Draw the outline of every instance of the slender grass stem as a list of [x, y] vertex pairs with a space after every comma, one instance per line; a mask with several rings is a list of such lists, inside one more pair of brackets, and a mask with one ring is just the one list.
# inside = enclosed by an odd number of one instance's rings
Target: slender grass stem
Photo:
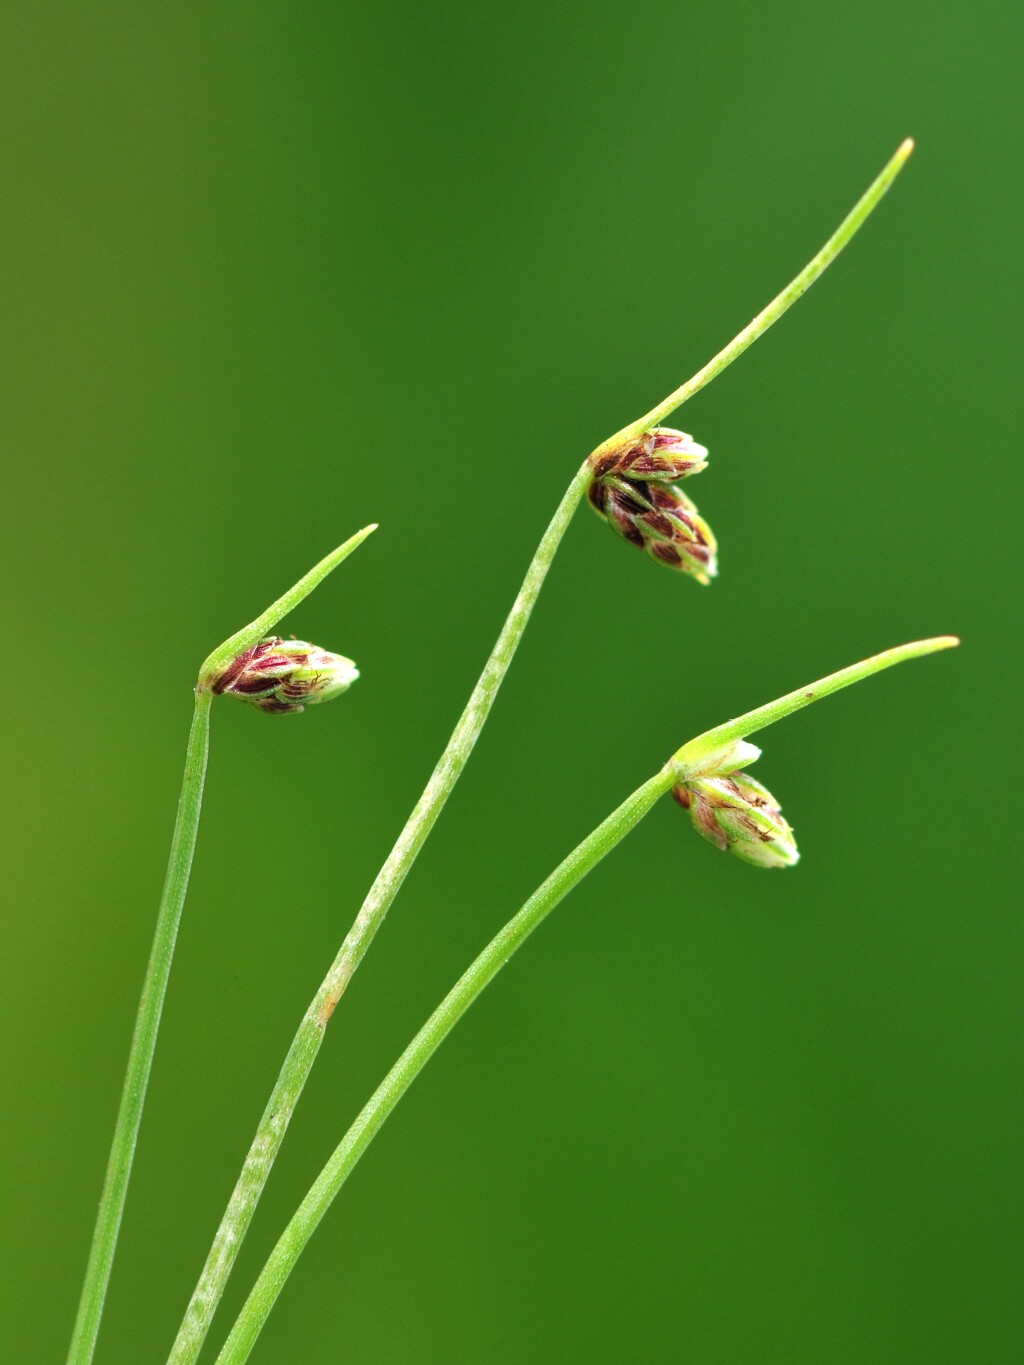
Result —
[[913, 140], [908, 138], [902, 144], [869, 188], [825, 244], [800, 272], [763, 310], [702, 368], [648, 412], [605, 441], [595, 454], [601, 454], [635, 438], [660, 422], [709, 383], [748, 348], [794, 304], [821, 275], [849, 242], [871, 214], [904, 166], [914, 147]]
[[276, 1244], [241, 1311], [218, 1358], [217, 1365], [241, 1365], [246, 1360], [288, 1276], [346, 1179], [420, 1071], [470, 1006], [532, 932], [593, 867], [625, 837], [677, 780], [679, 756], [717, 748], [722, 741], [747, 735], [818, 699], [897, 663], [958, 644], [956, 638], [947, 636], [897, 647], [799, 689], [689, 742], [668, 764], [633, 793], [563, 861], [471, 964], [400, 1056], [340, 1142]]
[[321, 560], [279, 598], [250, 623], [228, 638], [207, 657], [200, 669], [200, 688], [204, 685], [207, 679], [244, 650], [260, 640], [291, 611], [297, 606], [337, 567], [355, 551], [379, 527], [374, 523], [360, 530]]
[[674, 756], [675, 765], [685, 768], [688, 761], [697, 760], [737, 739], [747, 738], [783, 718], [837, 691], [904, 661], [957, 646], [960, 642], [956, 636], [941, 636], [908, 643], [882, 652], [793, 691], [765, 705], [715, 727], [687, 743]]
[[196, 843], [208, 754], [210, 693], [197, 692], [169, 861], [131, 1046], [128, 1066], [67, 1365], [87, 1365], [94, 1352], [114, 1257], [176, 940]]
[[317, 1054], [333, 1010], [362, 959], [467, 762], [517, 648], [553, 559], [589, 480], [589, 466], [584, 464], [570, 483], [542, 539], [497, 642], [446, 747], [398, 839], [375, 880], [333, 963], [305, 1014], [283, 1064], [169, 1356], [169, 1365], [191, 1365], [197, 1358], [291, 1118]]
[[94, 1353], [120, 1227], [169, 975], [196, 843], [209, 746], [210, 678], [237, 654], [254, 643], [304, 599], [336, 567], [377, 528], [371, 524], [329, 554], [253, 621], [230, 637], [209, 655], [201, 667], [168, 868], [130, 1051], [128, 1067], [86, 1273], [68, 1357], [68, 1365], [88, 1365]]
[[218, 1358], [218, 1365], [237, 1365], [246, 1359], [277, 1297], [303, 1249], [352, 1170], [420, 1071], [470, 1006], [532, 932], [597, 863], [609, 853], [673, 785], [672, 767], [666, 767], [636, 790], [564, 860], [478, 956], [409, 1044], [350, 1128], [295, 1214], [265, 1265]]
[[[358, 966], [469, 757], [515, 651], [557, 547], [589, 480], [589, 460], [574, 477], [541, 543], [498, 642], [437, 767], [370, 892], [294, 1038], [267, 1105], [169, 1357], [168, 1365], [194, 1365], [323, 1037], [325, 1027], [350, 978]], [[789, 286], [713, 359], [658, 406], [600, 445], [592, 458], [648, 429], [714, 379], [795, 302], [849, 241], [870, 214], [907, 159], [914, 144], [907, 140], [829, 241]]]

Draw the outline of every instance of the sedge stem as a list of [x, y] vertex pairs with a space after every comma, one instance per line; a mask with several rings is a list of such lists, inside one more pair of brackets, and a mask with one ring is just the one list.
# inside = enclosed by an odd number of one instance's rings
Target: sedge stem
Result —
[[194, 1365], [306, 1080], [316, 1057], [328, 1020], [381, 923], [469, 757], [515, 651], [557, 546], [590, 480], [591, 461], [652, 426], [714, 379], [796, 301], [854, 235], [898, 174], [914, 146], [908, 138], [836, 232], [791, 284], [713, 359], [658, 406], [601, 444], [577, 473], [552, 520], [487, 665], [437, 767], [370, 892], [294, 1038], [260, 1123], [169, 1357], [168, 1365]]
[[217, 1365], [243, 1365], [293, 1268], [346, 1179], [413, 1081], [465, 1012], [538, 925], [577, 884], [635, 826], [677, 781], [679, 756], [693, 752], [707, 741], [712, 749], [727, 740], [744, 736], [819, 698], [899, 662], [956, 645], [955, 637], [941, 637], [888, 650], [725, 724], [690, 742], [658, 773], [632, 794], [560, 864], [474, 961], [402, 1053], [342, 1139], [287, 1226], [265, 1264], [218, 1357]]
[[377, 528], [371, 524], [329, 554], [250, 624], [231, 636], [209, 655], [201, 667], [195, 695], [195, 706], [169, 862], [129, 1056], [128, 1067], [92, 1243], [68, 1358], [68, 1365], [89, 1365], [94, 1353], [113, 1262], [171, 966], [197, 839], [209, 745], [210, 681], [224, 665], [267, 633]]
[[375, 522], [362, 529], [326, 556], [253, 621], [232, 635], [209, 655], [200, 669], [200, 685], [243, 651], [261, 640], [285, 615], [289, 613], [317, 587], [319, 583], [363, 543], [378, 528]]
[[196, 844], [207, 761], [211, 693], [197, 692], [169, 861], [130, 1050], [128, 1065], [67, 1365], [87, 1365], [93, 1358], [116, 1247], [176, 941]]
[[542, 539], [497, 642], [444, 751], [389, 856], [377, 876], [333, 963], [305, 1014], [287, 1054], [169, 1356], [169, 1365], [191, 1365], [197, 1358], [307, 1078], [313, 1066], [329, 1020], [347, 984], [358, 967], [467, 762], [514, 655], [553, 559], [589, 480], [589, 466], [584, 464], [570, 483]]
[[689, 742], [674, 755], [673, 762], [681, 768], [735, 740], [746, 738], [820, 699], [901, 662], [957, 646], [960, 642], [956, 636], [941, 636], [913, 642], [889, 649], [806, 685], [706, 732]]
[[849, 242], [871, 214], [904, 166], [915, 145], [909, 137], [902, 144], [869, 188], [825, 244], [800, 272], [763, 310], [702, 368], [648, 412], [605, 441], [594, 455], [599, 455], [631, 441], [663, 420], [720, 374], [789, 309], [821, 275]]
[[345, 1135], [287, 1227], [267, 1261], [218, 1358], [218, 1365], [238, 1365], [247, 1359], [261, 1329], [297, 1259], [351, 1171], [423, 1067], [470, 1006], [538, 925], [602, 858], [606, 856], [673, 785], [672, 767], [666, 767], [634, 792], [565, 859], [478, 956], [406, 1048]]

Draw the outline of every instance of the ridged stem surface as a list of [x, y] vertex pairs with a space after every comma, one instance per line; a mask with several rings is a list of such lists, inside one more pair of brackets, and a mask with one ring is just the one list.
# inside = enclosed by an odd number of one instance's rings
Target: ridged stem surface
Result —
[[158, 917], [131, 1044], [128, 1065], [80, 1301], [68, 1357], [68, 1365], [88, 1365], [93, 1356], [112, 1267], [151, 1069], [158, 1030], [196, 843], [207, 762], [211, 694], [201, 691], [196, 696], [169, 862], [158, 913]]
[[306, 1081], [311, 1070], [334, 1008], [380, 927], [411, 866], [466, 765], [520, 641], [557, 549], [589, 481], [589, 466], [584, 464], [570, 483], [542, 539], [497, 642], [444, 751], [396, 843], [375, 880], [333, 963], [307, 1010], [288, 1051], [169, 1356], [169, 1365], [191, 1365], [197, 1358]]
[[469, 1007], [538, 925], [600, 860], [608, 854], [674, 784], [672, 768], [666, 767], [634, 792], [564, 860], [476, 958], [401, 1055], [345, 1135], [281, 1237], [261, 1273], [218, 1358], [218, 1365], [237, 1365], [246, 1360], [292, 1268], [344, 1182], [417, 1075]]

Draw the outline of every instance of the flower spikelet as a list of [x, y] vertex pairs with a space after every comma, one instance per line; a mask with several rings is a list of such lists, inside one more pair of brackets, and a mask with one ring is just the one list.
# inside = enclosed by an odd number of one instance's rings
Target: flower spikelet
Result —
[[741, 762], [749, 762], [760, 755], [756, 747], [741, 741], [728, 751], [712, 757], [695, 769], [691, 768], [673, 788], [673, 796], [689, 813], [696, 831], [716, 846], [755, 866], [770, 868], [791, 866], [798, 861], [799, 855], [792, 829], [783, 816], [778, 802], [762, 784], [745, 772], [737, 770]]
[[625, 445], [592, 460], [592, 479], [587, 495], [592, 506], [622, 538], [647, 553], [658, 562], [685, 573], [706, 585], [717, 572], [717, 542], [692, 501], [672, 482], [705, 469], [708, 451], [685, 433], [666, 428], [655, 428]]
[[210, 683], [210, 690], [216, 694], [234, 695], [269, 713], [290, 713], [303, 711], [305, 705], [329, 701], [343, 692], [359, 677], [358, 669], [350, 659], [305, 642], [269, 636], [235, 657]]

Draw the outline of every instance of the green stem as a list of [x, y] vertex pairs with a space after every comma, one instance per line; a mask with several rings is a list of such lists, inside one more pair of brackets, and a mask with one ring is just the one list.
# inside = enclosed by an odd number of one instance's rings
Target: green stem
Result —
[[218, 1365], [239, 1365], [246, 1360], [284, 1284], [317, 1226], [363, 1153], [420, 1071], [476, 998], [552, 909], [639, 821], [676, 782], [681, 755], [693, 757], [775, 722], [805, 705], [897, 663], [958, 644], [956, 638], [946, 636], [897, 647], [842, 670], [713, 729], [684, 746], [662, 770], [637, 790], [568, 856], [473, 962], [401, 1055], [345, 1135], [286, 1228], [264, 1266], [218, 1358]]
[[189, 1365], [196, 1360], [324, 1035], [331, 1014], [372, 941], [416, 857], [467, 762], [511, 662], [558, 547], [589, 481], [589, 466], [584, 464], [571, 482], [540, 543], [505, 625], [447, 746], [396, 843], [371, 888], [332, 965], [305, 1014], [283, 1064], [169, 1356], [169, 1365]]
[[643, 784], [568, 856], [478, 956], [398, 1059], [334, 1152], [269, 1257], [218, 1358], [218, 1365], [237, 1365], [246, 1359], [277, 1297], [303, 1249], [347, 1177], [417, 1075], [469, 1007], [538, 925], [604, 856], [621, 841], [674, 784], [670, 765]]
[[913, 140], [908, 138], [903, 142], [889, 162], [823, 247], [794, 279], [760, 313], [699, 371], [647, 413], [618, 432], [599, 447], [596, 456], [634, 439], [660, 422], [704, 387], [737, 358], [792, 306], [820, 276], [848, 243], [870, 215], [903, 167], [913, 150]]
[[93, 1357], [119, 1231], [182, 909], [184, 904], [197, 837], [208, 752], [210, 693], [198, 692], [196, 698], [183, 779], [166, 878], [130, 1050], [129, 1061], [67, 1365], [86, 1365]]
[[251, 623], [236, 632], [213, 651], [204, 662], [200, 670], [200, 687], [212, 675], [246, 649], [260, 640], [287, 614], [291, 611], [315, 589], [321, 581], [362, 544], [378, 528], [375, 522], [362, 529], [325, 557]]
[[824, 697], [896, 664], [959, 645], [958, 637], [941, 636], [902, 645], [882, 652], [806, 685], [739, 717], [723, 723], [690, 741], [674, 755], [673, 762], [680, 768], [735, 740], [745, 738]]
[[377, 528], [371, 524], [328, 555], [255, 620], [230, 637], [207, 657], [200, 670], [184, 775], [166, 878], [129, 1057], [129, 1063], [68, 1360], [68, 1365], [87, 1365], [93, 1357], [117, 1242], [174, 949], [195, 849], [208, 754], [210, 681], [220, 668], [267, 633]]
[[330, 1015], [369, 945], [459, 775], [478, 736], [520, 638], [559, 541], [589, 481], [590, 460], [652, 426], [715, 378], [795, 302], [845, 245], [872, 211], [909, 156], [913, 143], [908, 139], [830, 240], [793, 282], [718, 355], [656, 408], [603, 443], [577, 473], [547, 531], [499, 640], [441, 760], [368, 896], [335, 961], [310, 1006], [289, 1050], [169, 1357], [168, 1365], [194, 1365], [307, 1077], [314, 1062]]

